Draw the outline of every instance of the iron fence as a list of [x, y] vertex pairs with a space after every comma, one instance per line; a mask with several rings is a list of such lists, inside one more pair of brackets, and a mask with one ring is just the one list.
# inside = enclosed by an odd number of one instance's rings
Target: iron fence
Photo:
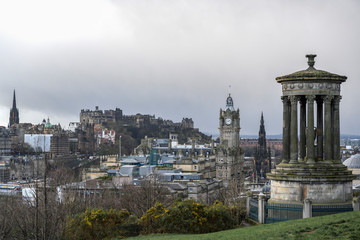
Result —
[[265, 223], [271, 223], [290, 220], [300, 219], [304, 216], [302, 216], [303, 210], [303, 205], [301, 204], [290, 204], [270, 203], [266, 202], [265, 205]]
[[250, 219], [251, 219], [256, 222], [258, 222], [258, 200], [256, 199], [250, 199], [250, 208], [249, 215]]
[[351, 204], [344, 204], [340, 205], [313, 205], [312, 208], [312, 217], [321, 216], [333, 214], [350, 211], [353, 211], [353, 205]]

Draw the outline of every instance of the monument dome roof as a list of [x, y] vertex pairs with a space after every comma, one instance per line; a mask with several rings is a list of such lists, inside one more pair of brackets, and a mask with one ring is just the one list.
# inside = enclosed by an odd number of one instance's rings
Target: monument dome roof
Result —
[[343, 164], [349, 168], [360, 168], [360, 154], [357, 154], [353, 155], [349, 158], [344, 161]]
[[315, 80], [332, 81], [338, 81], [342, 82], [346, 81], [347, 77], [321, 70], [318, 70], [314, 68], [315, 60], [313, 59], [317, 56], [315, 55], [305, 55], [308, 59], [308, 63], [309, 67], [305, 70], [303, 70], [287, 75], [275, 78], [278, 82], [289, 81], [296, 81], [300, 80], [305, 81], [309, 80], [311, 81]]

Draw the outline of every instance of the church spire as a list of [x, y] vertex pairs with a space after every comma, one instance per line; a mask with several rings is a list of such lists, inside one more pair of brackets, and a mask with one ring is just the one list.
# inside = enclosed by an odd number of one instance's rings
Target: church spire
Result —
[[13, 97], [13, 104], [12, 108], [15, 109], [16, 109], [16, 99], [15, 90], [14, 88]]
[[18, 110], [16, 106], [16, 98], [15, 91], [14, 89], [13, 96], [13, 103], [12, 107], [10, 111], [9, 124], [9, 126], [12, 126], [14, 124], [18, 124], [19, 122], [19, 114]]

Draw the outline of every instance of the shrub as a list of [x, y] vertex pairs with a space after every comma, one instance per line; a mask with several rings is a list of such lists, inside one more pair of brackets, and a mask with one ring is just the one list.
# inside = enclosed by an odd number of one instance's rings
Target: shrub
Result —
[[246, 209], [245, 209], [242, 207], [238, 205], [233, 205], [229, 207], [230, 210], [232, 215], [235, 219], [236, 220], [236, 224], [239, 225], [245, 220], [247, 216], [246, 215]]
[[161, 203], [157, 203], [152, 207], [141, 217], [140, 221], [140, 225], [142, 228], [142, 234], [159, 233], [163, 232], [163, 219], [165, 211], [165, 209]]
[[66, 227], [66, 239], [98, 239], [115, 238], [113, 237], [121, 238], [138, 235], [140, 231], [137, 218], [131, 215], [126, 209], [118, 210], [89, 209], [82, 213], [77, 215], [73, 218], [68, 221]]
[[182, 202], [176, 202], [172, 205], [171, 205], [169, 209], [165, 211], [163, 219], [164, 225], [164, 231], [170, 233], [200, 233], [205, 232], [204, 227], [206, 228], [206, 220], [207, 222], [206, 216], [205, 205], [197, 203], [193, 200], [186, 200]]
[[207, 207], [206, 210], [207, 222], [205, 232], [212, 232], [224, 230], [233, 228], [236, 224], [236, 219], [232, 212], [230, 208], [226, 206], [222, 203], [218, 201], [217, 201], [212, 205]]
[[217, 202], [211, 206], [204, 204], [200, 204], [193, 200], [184, 200], [186, 201], [176, 200], [167, 210], [159, 203], [155, 204], [155, 206], [149, 209], [142, 217], [140, 223], [143, 234], [158, 233], [204, 233], [218, 231], [233, 228], [236, 224], [236, 220], [230, 209], [220, 202]]

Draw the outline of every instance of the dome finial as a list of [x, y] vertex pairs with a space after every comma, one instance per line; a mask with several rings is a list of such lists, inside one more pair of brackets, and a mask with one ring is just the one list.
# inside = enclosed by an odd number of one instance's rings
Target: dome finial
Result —
[[308, 62], [309, 68], [313, 68], [314, 64], [315, 64], [315, 60], [314, 60], [317, 55], [315, 54], [309, 54], [305, 56], [308, 58]]

